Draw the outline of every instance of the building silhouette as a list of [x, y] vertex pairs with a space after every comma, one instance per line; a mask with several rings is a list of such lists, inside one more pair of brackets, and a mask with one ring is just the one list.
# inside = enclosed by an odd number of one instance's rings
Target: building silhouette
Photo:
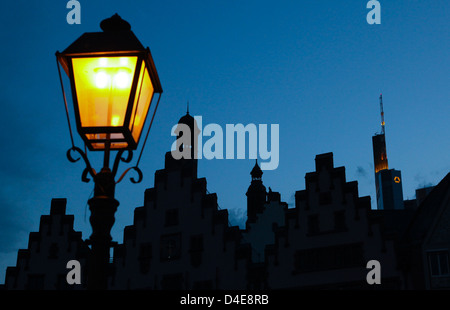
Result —
[[[135, 208], [133, 223], [124, 229], [123, 242], [115, 244], [110, 265], [108, 288], [113, 289], [147, 289], [154, 290], [177, 289], [384, 289], [450, 289], [450, 280], [448, 252], [450, 248], [450, 173], [418, 201], [407, 202], [408, 208], [387, 208], [372, 210], [369, 196], [359, 197], [357, 181], [346, 181], [345, 167], [335, 167], [332, 153], [318, 154], [315, 159], [315, 171], [305, 174], [305, 187], [295, 193], [295, 206], [291, 208], [281, 199], [281, 195], [263, 184], [262, 172], [257, 161], [251, 170], [250, 184], [247, 190], [247, 221], [244, 229], [230, 225], [227, 210], [218, 207], [216, 194], [208, 192], [206, 179], [197, 175], [198, 160], [194, 157], [175, 160], [170, 152], [166, 152], [164, 168], [155, 172], [154, 187], [145, 191], [143, 206]], [[66, 199], [52, 199], [50, 215], [42, 215], [39, 232], [30, 233], [28, 249], [19, 250], [16, 267], [7, 267], [4, 289], [86, 289], [86, 276], [83, 272], [81, 285], [68, 285], [65, 281], [67, 261], [74, 259], [79, 260], [84, 271], [89, 261], [90, 248], [73, 227], [73, 216], [65, 214]], [[375, 259], [381, 263], [381, 284], [367, 284], [366, 277], [368, 272], [367, 263]], [[196, 127], [194, 119], [187, 113], [178, 123]], [[194, 146], [190, 153], [195, 154], [195, 143], [178, 145], [181, 149]]]
[[[19, 249], [17, 257], [17, 263], [15, 267], [8, 267], [6, 272], [5, 281], [5, 289], [31, 290], [40, 289], [52, 290], [57, 289], [85, 289], [87, 284], [85, 282], [80, 285], [68, 285], [66, 279], [67, 271], [66, 266], [67, 262], [74, 259], [79, 261], [82, 266], [86, 266], [86, 260], [89, 253], [89, 249], [82, 237], [81, 232], [74, 231], [73, 226], [74, 220], [74, 216], [65, 214], [66, 208], [66, 199], [52, 199], [51, 203], [50, 214], [41, 216], [40, 221], [39, 232], [30, 232], [29, 236], [28, 249]], [[82, 272], [81, 279], [85, 278], [85, 268], [81, 268]]]

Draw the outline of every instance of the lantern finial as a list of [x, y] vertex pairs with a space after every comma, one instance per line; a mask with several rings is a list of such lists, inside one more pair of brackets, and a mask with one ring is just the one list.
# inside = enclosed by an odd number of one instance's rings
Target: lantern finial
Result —
[[101, 29], [105, 32], [113, 32], [130, 31], [131, 27], [129, 23], [121, 18], [116, 12], [113, 16], [102, 21], [100, 24]]

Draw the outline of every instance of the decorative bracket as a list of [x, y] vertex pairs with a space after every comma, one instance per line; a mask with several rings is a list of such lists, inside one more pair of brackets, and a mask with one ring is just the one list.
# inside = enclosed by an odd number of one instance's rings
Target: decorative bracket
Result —
[[66, 154], [69, 161], [73, 163], [77, 162], [80, 158], [73, 158], [71, 154], [71, 151], [75, 151], [80, 154], [84, 161], [86, 165], [86, 167], [83, 172], [82, 175], [82, 181], [86, 183], [87, 183], [91, 180], [87, 177], [88, 173], [90, 174], [93, 179], [97, 173], [96, 172], [91, 166], [91, 165], [85, 153], [79, 148], [75, 146], [74, 146], [68, 150]]
[[[73, 163], [77, 162], [81, 158], [84, 160], [86, 167], [83, 171], [82, 176], [82, 181], [87, 183], [91, 180], [88, 178], [88, 174], [94, 179], [97, 173], [92, 167], [86, 154], [79, 147], [73, 146], [68, 150], [66, 154], [69, 161]], [[115, 177], [117, 173], [118, 168], [120, 161], [127, 163], [131, 162], [133, 155], [132, 150], [119, 150], [116, 156], [114, 161], [112, 173], [113, 177]], [[128, 168], [124, 171], [117, 181], [116, 184], [120, 182], [124, 177], [131, 169], [135, 170], [138, 174], [138, 178], [137, 180], [133, 177], [129, 178], [132, 183], [140, 183], [143, 178], [143, 174], [141, 170], [136, 166]], [[81, 156], [77, 158], [74, 158], [71, 153], [72, 151], [76, 152]], [[123, 157], [125, 151], [127, 152], [126, 157]]]

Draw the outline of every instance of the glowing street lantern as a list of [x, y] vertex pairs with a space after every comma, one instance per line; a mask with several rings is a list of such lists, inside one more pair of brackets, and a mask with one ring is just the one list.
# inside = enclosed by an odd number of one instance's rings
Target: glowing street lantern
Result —
[[[110, 18], [103, 20], [100, 26], [104, 32], [85, 33], [61, 53], [57, 52], [58, 69], [70, 132], [72, 146], [67, 152], [67, 158], [74, 163], [82, 157], [86, 165], [81, 178], [85, 182], [89, 182], [88, 174], [95, 180], [94, 196], [88, 202], [91, 212], [90, 221], [92, 228], [92, 234], [89, 240], [91, 247], [87, 280], [88, 289], [106, 289], [108, 285], [109, 256], [112, 238], [110, 232], [115, 220], [114, 215], [119, 204], [115, 197], [115, 186], [131, 168], [138, 173], [139, 179], [129, 178], [134, 184], [142, 181], [142, 173], [138, 166], [147, 137], [161, 97], [162, 89], [149, 48], [145, 49], [133, 33], [129, 24], [116, 14]], [[103, 167], [97, 173], [92, 167], [85, 151], [75, 146], [70, 123], [69, 111], [60, 68], [62, 66], [70, 80], [77, 130], [90, 151], [104, 151]], [[151, 121], [136, 166], [126, 169], [117, 182], [115, 178], [120, 161], [131, 162], [133, 152], [137, 147], [155, 93], [159, 93], [152, 115]], [[117, 150], [112, 170], [109, 168], [110, 150]], [[78, 153], [81, 157], [73, 158], [72, 152]], [[124, 151], [127, 156], [122, 158]]]
[[149, 109], [155, 93], [162, 94], [162, 89], [149, 48], [145, 49], [133, 33], [129, 24], [117, 15], [103, 21], [100, 26], [104, 32], [85, 33], [65, 50], [61, 53], [57, 53], [57, 58], [70, 80], [73, 99], [76, 123], [78, 132], [90, 150], [118, 150], [123, 149], [136, 150]]

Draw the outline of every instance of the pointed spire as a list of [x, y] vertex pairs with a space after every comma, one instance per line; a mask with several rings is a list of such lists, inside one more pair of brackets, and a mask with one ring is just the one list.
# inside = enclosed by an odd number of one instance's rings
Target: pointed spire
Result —
[[[182, 127], [177, 126], [175, 130], [175, 134], [177, 134], [177, 148], [182, 152], [184, 148], [191, 148], [191, 154], [190, 158], [193, 159], [193, 158], [197, 159], [198, 141], [198, 137], [201, 131], [198, 126], [197, 122], [194, 117], [189, 114], [189, 100], [187, 103], [187, 110], [186, 114], [179, 119], [178, 124], [188, 125], [189, 131]], [[183, 134], [189, 135], [189, 139], [180, 138]]]
[[264, 204], [266, 203], [267, 193], [265, 186], [264, 186], [261, 178], [263, 173], [258, 164], [257, 159], [253, 168], [250, 173], [252, 178], [251, 183], [246, 193], [247, 199], [247, 219], [246, 226], [250, 223], [255, 223], [257, 218], [257, 214], [263, 213], [264, 209]]
[[263, 173], [258, 164], [257, 159], [255, 165], [251, 171], [250, 173], [252, 177], [252, 180], [256, 180], [261, 179]]
[[381, 134], [385, 134], [385, 126], [384, 115], [383, 104], [382, 97], [382, 93], [380, 93], [380, 97], [379, 98], [380, 102], [381, 118]]

